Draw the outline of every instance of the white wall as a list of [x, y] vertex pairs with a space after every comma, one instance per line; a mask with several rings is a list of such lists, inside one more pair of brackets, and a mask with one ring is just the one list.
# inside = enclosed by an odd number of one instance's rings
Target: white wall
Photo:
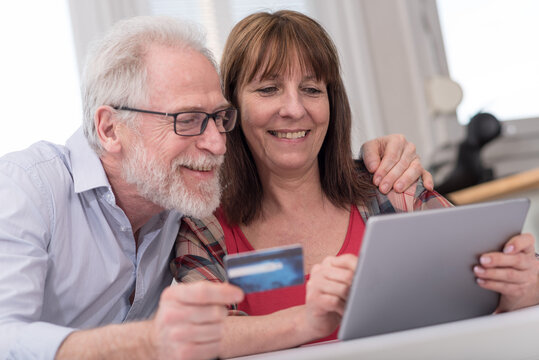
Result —
[[67, 3], [63, 1], [19, 0], [0, 2], [0, 42], [2, 46], [2, 54], [0, 58], [0, 156], [8, 152], [24, 149], [35, 142], [44, 139], [58, 143], [64, 143], [68, 136], [79, 126], [81, 119], [81, 106], [78, 75], [76, 65]]

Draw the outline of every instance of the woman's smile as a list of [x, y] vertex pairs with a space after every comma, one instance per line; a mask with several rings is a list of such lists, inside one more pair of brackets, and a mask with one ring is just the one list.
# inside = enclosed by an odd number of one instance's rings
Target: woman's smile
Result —
[[300, 139], [305, 137], [310, 131], [311, 130], [291, 131], [290, 131], [268, 130], [270, 131], [267, 132], [280, 139]]

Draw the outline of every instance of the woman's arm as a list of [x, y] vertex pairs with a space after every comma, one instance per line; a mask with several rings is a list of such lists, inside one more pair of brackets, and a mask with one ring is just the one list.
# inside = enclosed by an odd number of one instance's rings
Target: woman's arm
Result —
[[323, 338], [333, 333], [341, 321], [357, 262], [357, 257], [351, 254], [345, 254], [340, 256], [328, 256], [319, 264], [313, 266], [306, 287], [306, 301], [305, 305], [296, 306], [263, 316], [229, 317], [225, 320], [225, 332], [223, 337], [221, 353], [223, 357], [232, 357], [290, 348]]
[[[348, 254], [337, 257], [328, 257], [321, 264], [313, 266], [306, 290], [306, 304], [293, 307], [262, 316], [229, 316], [225, 319], [223, 337], [221, 341], [221, 357], [231, 357], [283, 349], [301, 345], [329, 335], [334, 331], [340, 322], [344, 309], [344, 305], [357, 263], [357, 257]], [[203, 280], [218, 282], [224, 281], [222, 259], [225, 249], [223, 232], [216, 218], [212, 217], [202, 220], [184, 218], [176, 243], [176, 253], [178, 257], [170, 264], [177, 282], [193, 282]], [[233, 308], [229, 311], [229, 315], [246, 315]]]

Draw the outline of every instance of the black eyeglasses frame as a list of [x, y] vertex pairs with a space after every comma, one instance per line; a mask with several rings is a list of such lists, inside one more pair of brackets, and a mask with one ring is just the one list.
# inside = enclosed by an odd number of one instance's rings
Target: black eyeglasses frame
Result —
[[[112, 106], [112, 108], [116, 110], [129, 111], [149, 114], [173, 117], [174, 121], [174, 134], [181, 136], [197, 136], [203, 134], [207, 126], [209, 119], [212, 118], [215, 122], [217, 114], [224, 111], [234, 111], [234, 118], [232, 127], [230, 129], [223, 131], [218, 131], [221, 133], [228, 133], [234, 129], [237, 118], [237, 109], [233, 108], [228, 108], [217, 111], [213, 113], [208, 113], [201, 111], [186, 111], [175, 113], [168, 113], [146, 110], [122, 106]], [[177, 121], [177, 116], [189, 113], [205, 114], [206, 115], [205, 119], [201, 122], [200, 132], [197, 134], [184, 134], [178, 133], [176, 125]]]

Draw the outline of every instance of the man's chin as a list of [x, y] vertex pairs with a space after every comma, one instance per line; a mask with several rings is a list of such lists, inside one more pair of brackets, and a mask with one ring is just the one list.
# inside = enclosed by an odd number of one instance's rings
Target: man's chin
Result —
[[205, 218], [211, 216], [218, 206], [218, 202], [215, 206], [211, 205], [210, 207], [206, 204], [199, 206], [191, 206], [187, 207], [183, 206], [179, 208], [176, 208], [176, 210], [185, 216], [188, 216], [194, 218], [200, 219]]
[[210, 216], [220, 204], [220, 190], [208, 192], [208, 191], [185, 192], [177, 198], [174, 208], [185, 216], [189, 216], [195, 218], [202, 218]]
[[190, 214], [188, 213], [179, 212], [184, 216], [187, 216], [191, 218], [198, 219], [203, 219], [213, 215], [213, 211], [204, 211], [199, 213], [194, 212], [196, 213], [191, 212]]

